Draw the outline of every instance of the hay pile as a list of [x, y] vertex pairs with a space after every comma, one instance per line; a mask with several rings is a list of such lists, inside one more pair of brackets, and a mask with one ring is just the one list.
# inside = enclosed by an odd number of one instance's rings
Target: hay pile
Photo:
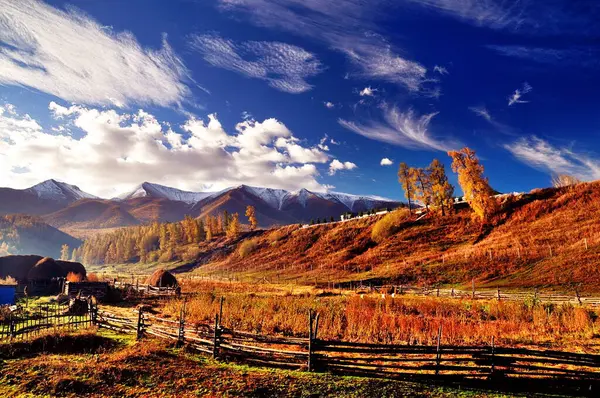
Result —
[[81, 275], [83, 280], [85, 280], [86, 276], [86, 269], [81, 263], [77, 262], [59, 260], [55, 260], [58, 265], [64, 270], [67, 275], [70, 273], [77, 274]]
[[26, 280], [29, 272], [37, 262], [41, 260], [43, 257], [35, 255], [11, 255], [0, 257], [0, 278], [5, 278], [9, 276], [21, 282]]
[[169, 272], [163, 269], [159, 269], [152, 274], [146, 283], [151, 286], [158, 287], [176, 287], [179, 285], [177, 279]]
[[66, 277], [67, 273], [65, 271], [56, 261], [49, 257], [45, 257], [36, 263], [33, 268], [30, 269], [27, 275], [27, 279], [32, 281], [49, 280], [53, 278], [57, 278]]

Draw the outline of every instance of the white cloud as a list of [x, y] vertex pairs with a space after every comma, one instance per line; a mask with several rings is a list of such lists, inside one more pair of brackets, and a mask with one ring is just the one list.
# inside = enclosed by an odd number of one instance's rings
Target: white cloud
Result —
[[593, 180], [600, 179], [600, 160], [586, 154], [578, 153], [568, 148], [554, 146], [547, 141], [534, 136], [529, 137], [522, 137], [513, 143], [503, 146], [509, 151], [518, 159], [524, 163], [532, 167], [555, 174], [567, 174], [572, 175], [582, 180]]
[[352, 131], [371, 139], [411, 149], [421, 149], [447, 151], [460, 145], [457, 142], [441, 140], [432, 137], [428, 130], [431, 120], [437, 113], [437, 112], [424, 115], [419, 117], [411, 110], [402, 113], [396, 106], [390, 107], [384, 107], [384, 117], [385, 123], [377, 122], [372, 122], [367, 125], [359, 124], [341, 119], [338, 120], [339, 124]]
[[438, 73], [441, 75], [445, 75], [449, 74], [449, 73], [445, 67], [437, 65], [435, 65], [433, 69], [433, 71]]
[[473, 107], [469, 107], [469, 108], [472, 112], [490, 122], [492, 121], [492, 118], [489, 112], [485, 106], [471, 106]]
[[346, 55], [355, 67], [356, 71], [352, 75], [367, 78], [372, 78], [405, 86], [409, 91], [418, 92], [425, 79], [427, 69], [417, 62], [407, 59], [382, 36], [376, 33], [380, 28], [377, 22], [381, 12], [381, 6], [387, 1], [377, 0], [366, 2], [361, 0], [329, 1], [312, 0], [308, 1], [288, 0], [271, 1], [267, 0], [218, 0], [223, 11], [249, 14], [249, 21], [256, 25], [279, 29], [316, 40]]
[[185, 83], [188, 71], [164, 38], [161, 49], [157, 50], [142, 47], [129, 32], [114, 33], [108, 28], [100, 25], [89, 17], [71, 9], [65, 12], [35, 0], [0, 0], [0, 85], [13, 85], [30, 87], [70, 101], [83, 103], [122, 106], [134, 103], [152, 104], [167, 106], [181, 103], [189, 95], [189, 88]]
[[305, 80], [320, 73], [324, 69], [318, 59], [311, 53], [297, 46], [276, 42], [263, 42], [251, 41], [239, 43], [213, 35], [192, 35], [191, 47], [201, 53], [205, 61], [214, 66], [236, 72], [248, 77], [267, 81], [271, 87], [289, 93], [301, 93], [309, 90], [313, 87]]
[[[328, 189], [318, 182], [319, 172], [315, 164], [329, 162], [329, 156], [318, 148], [305, 147], [282, 122], [272, 118], [261, 121], [247, 120], [236, 124], [234, 132], [227, 132], [215, 114], [209, 115], [207, 119], [189, 118], [178, 129], [158, 121], [153, 115], [141, 110], [132, 114], [122, 113], [109, 109], [97, 109], [75, 105], [67, 107], [54, 103], [48, 106], [56, 124], [66, 129], [47, 130], [26, 114], [10, 113], [5, 105], [0, 111], [0, 181], [11, 187], [24, 188], [51, 177], [78, 185], [83, 189], [98, 196], [111, 197], [126, 191], [143, 181], [151, 181], [188, 190], [201, 190], [205, 187], [220, 189], [243, 183], [253, 185], [287, 189], [305, 188], [320, 191]], [[76, 130], [77, 134], [70, 134], [69, 130]]]
[[324, 101], [324, 106], [329, 109], [331, 109], [335, 107], [335, 104], [331, 102], [327, 101], [325, 103]]
[[358, 167], [357, 166], [357, 165], [353, 163], [348, 161], [344, 162], [342, 162], [336, 159], [335, 159], [330, 163], [329, 167], [329, 171], [328, 174], [331, 175], [335, 175], [337, 171], [348, 170], [352, 170]]
[[515, 104], [523, 103], [527, 103], [530, 101], [521, 100], [522, 96], [528, 93], [532, 90], [532, 87], [526, 82], [524, 82], [522, 88], [520, 89], [516, 89], [514, 93], [510, 96], [508, 98], [508, 105], [511, 106]]
[[329, 148], [327, 144], [326, 143], [328, 139], [328, 137], [326, 133], [325, 135], [320, 141], [318, 145], [318, 148], [324, 151], [329, 151]]
[[374, 96], [374, 93], [378, 91], [377, 89], [374, 89], [369, 86], [361, 90], [360, 89], [359, 95], [362, 96]]
[[389, 166], [393, 165], [393, 161], [391, 159], [387, 158], [383, 158], [382, 160], [381, 158], [380, 165], [383, 166]]

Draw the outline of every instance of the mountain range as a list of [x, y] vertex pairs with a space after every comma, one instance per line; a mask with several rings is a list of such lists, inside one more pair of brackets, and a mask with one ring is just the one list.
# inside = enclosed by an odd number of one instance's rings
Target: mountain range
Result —
[[246, 206], [254, 205], [260, 226], [267, 226], [306, 222], [312, 219], [338, 217], [341, 213], [366, 211], [376, 208], [394, 208], [400, 206], [400, 202], [375, 196], [363, 196], [332, 192], [324, 193], [301, 189], [297, 191], [255, 187], [244, 185], [229, 188], [218, 192], [191, 192], [152, 183], [144, 182], [131, 191], [112, 199], [105, 199], [86, 193], [76, 186], [54, 180], [48, 180], [29, 188], [20, 190], [8, 188], [0, 188], [0, 215], [20, 213], [39, 216], [51, 226], [62, 229], [92, 229], [121, 227], [157, 221], [163, 222], [178, 221], [188, 215], [200, 217], [225, 211], [232, 213], [238, 212], [243, 219]]

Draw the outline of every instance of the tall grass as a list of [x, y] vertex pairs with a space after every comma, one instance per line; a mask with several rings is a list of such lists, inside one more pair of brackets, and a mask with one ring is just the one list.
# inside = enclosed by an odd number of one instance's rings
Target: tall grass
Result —
[[[320, 297], [308, 294], [279, 296], [271, 294], [239, 293], [224, 294], [224, 309], [222, 325], [235, 329], [267, 334], [281, 334], [291, 336], [307, 336], [307, 314], [310, 308], [320, 313], [319, 337], [325, 339], [339, 339], [351, 341], [398, 344], [434, 344], [439, 326], [443, 326], [443, 343], [455, 345], [489, 344], [493, 336], [498, 344], [515, 345], [549, 345], [555, 347], [567, 346], [571, 349], [575, 346], [595, 350], [599, 348], [593, 339], [598, 326], [597, 313], [588, 309], [569, 305], [541, 305], [533, 302], [481, 301], [403, 296], [391, 297], [330, 296]], [[200, 292], [186, 303], [186, 319], [191, 322], [210, 323], [219, 310], [220, 294], [216, 291]], [[174, 300], [167, 303], [163, 309], [165, 314], [178, 317], [182, 301]]]

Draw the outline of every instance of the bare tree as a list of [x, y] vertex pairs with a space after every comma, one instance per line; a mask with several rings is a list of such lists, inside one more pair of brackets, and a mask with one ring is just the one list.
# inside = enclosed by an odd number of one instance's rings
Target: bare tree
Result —
[[559, 174], [561, 175], [556, 175], [552, 177], [552, 185], [556, 188], [566, 187], [575, 185], [581, 183], [581, 180], [573, 176], [565, 174]]

